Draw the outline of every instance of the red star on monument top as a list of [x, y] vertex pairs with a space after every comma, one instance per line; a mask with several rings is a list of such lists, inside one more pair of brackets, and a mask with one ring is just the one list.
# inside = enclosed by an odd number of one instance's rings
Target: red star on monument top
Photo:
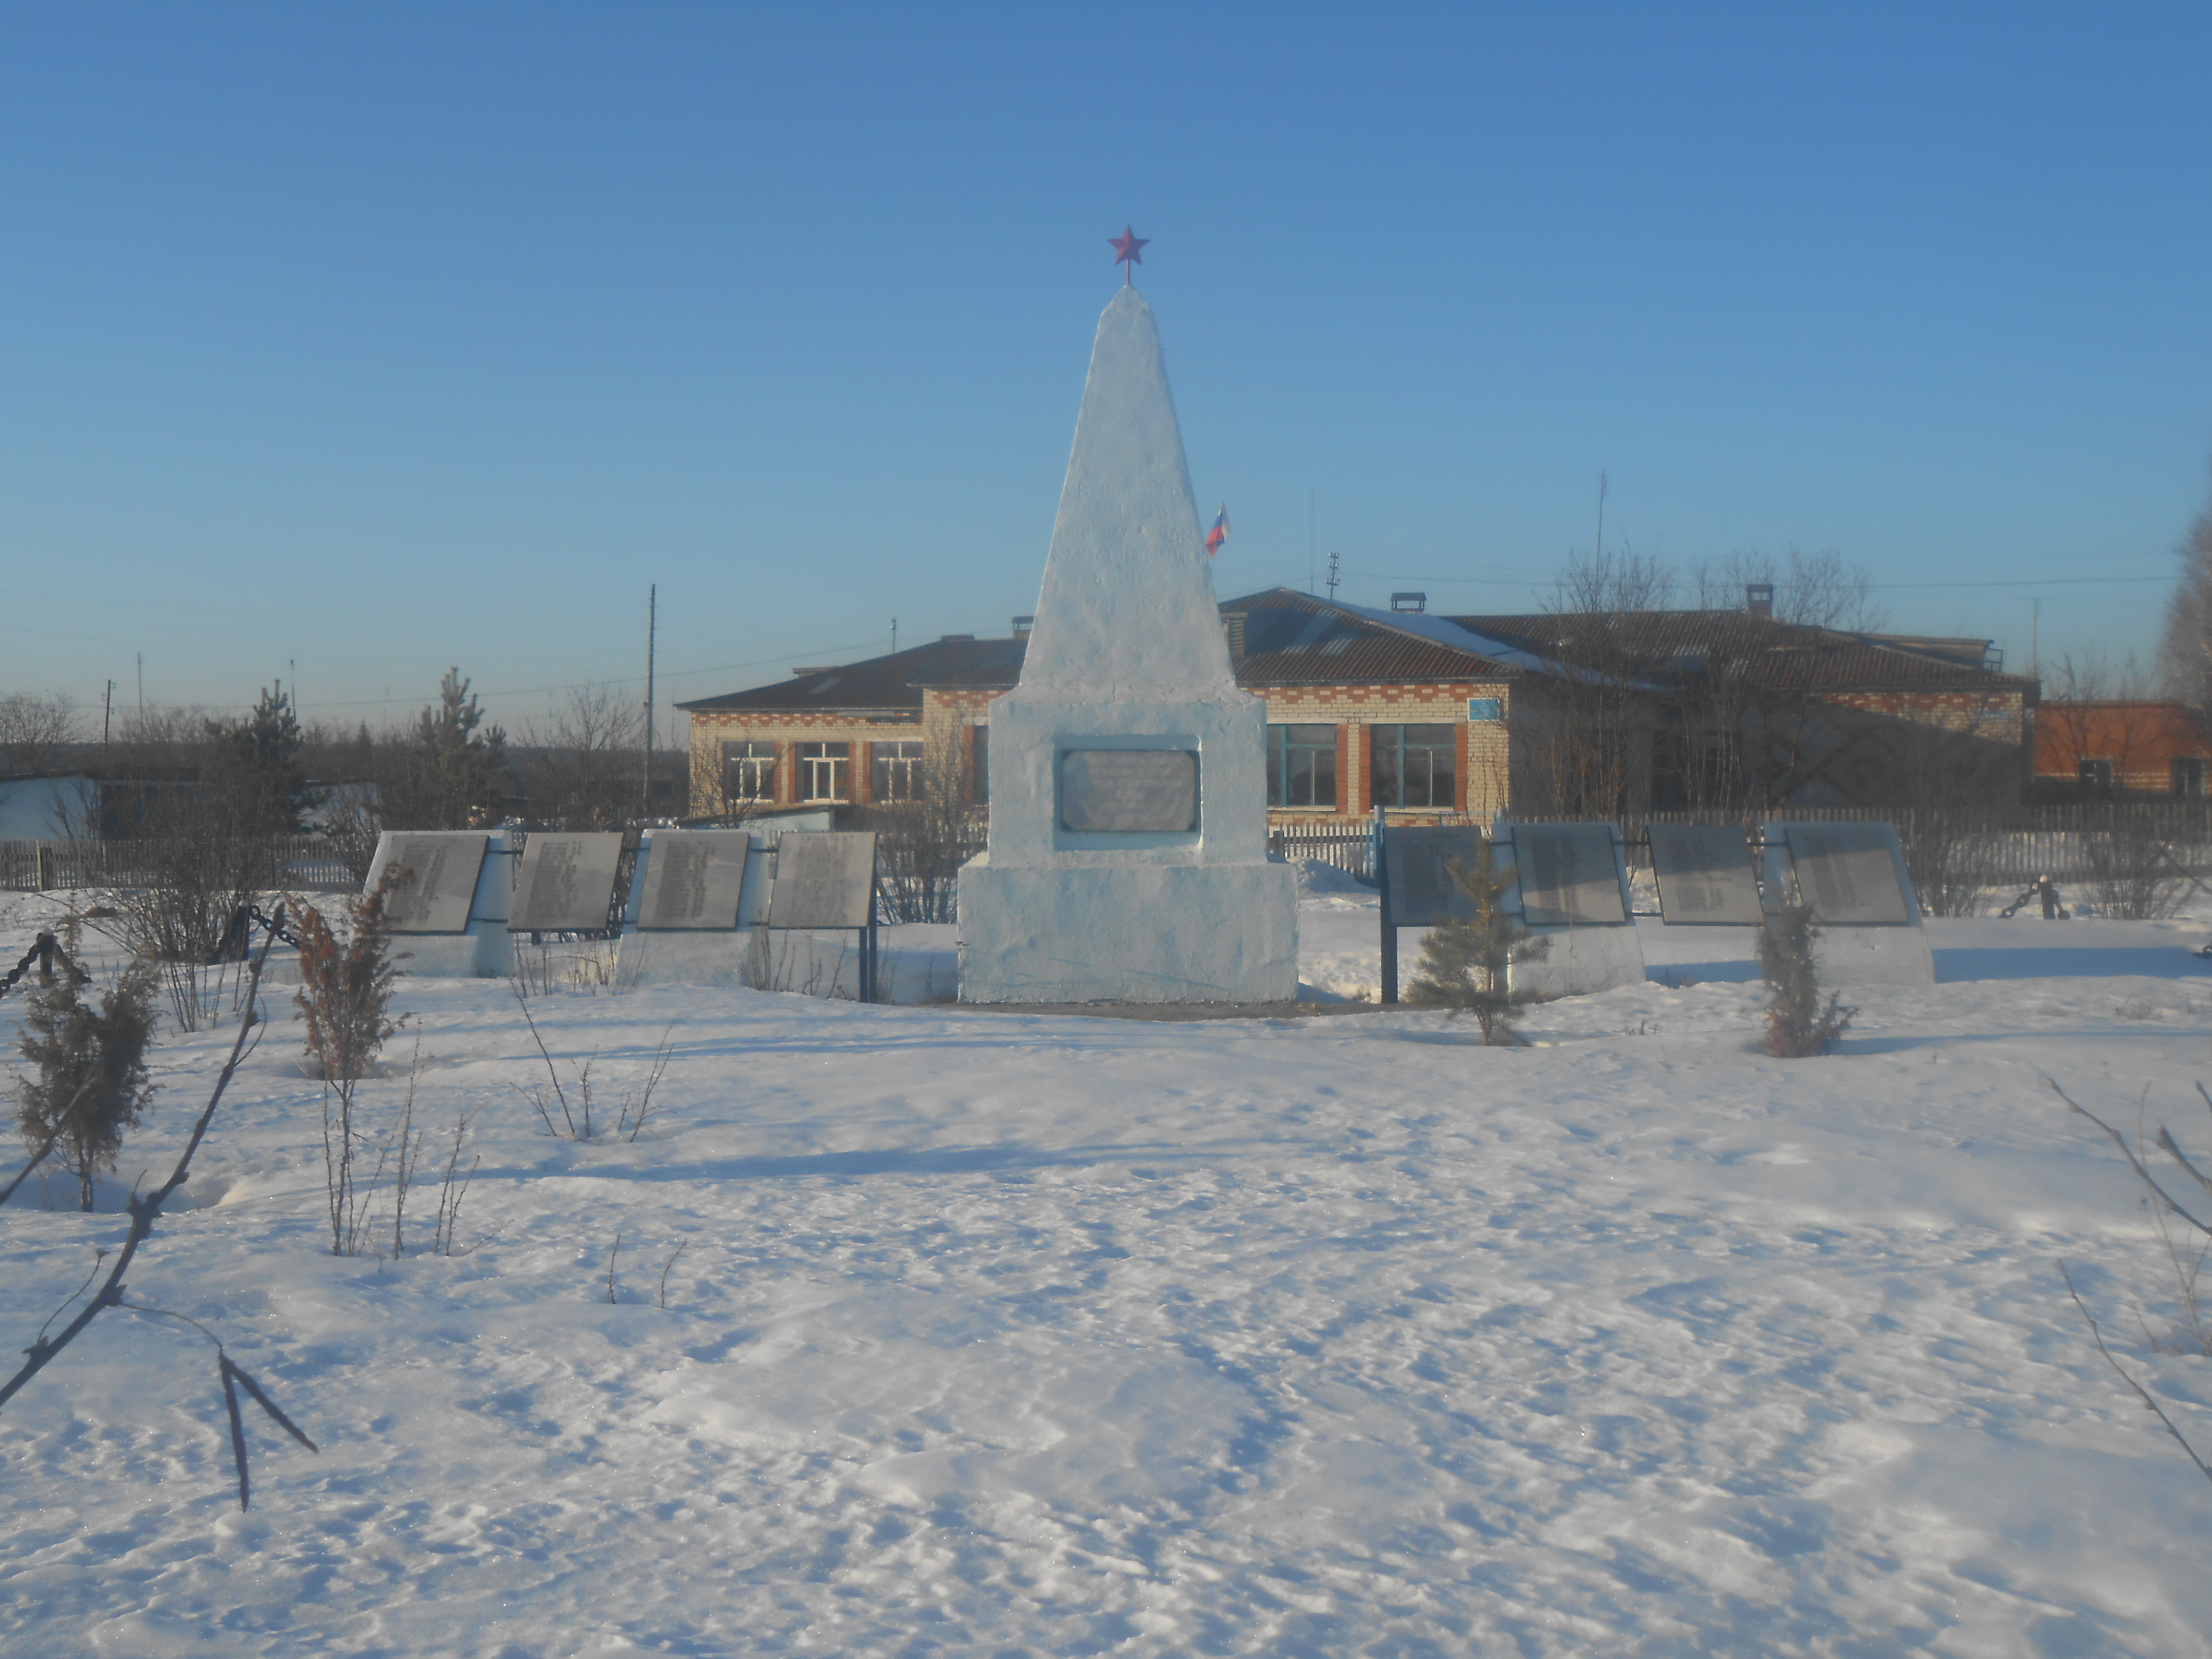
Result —
[[1121, 236], [1109, 239], [1109, 245], [1116, 249], [1117, 263], [1125, 264], [1125, 279], [1133, 284], [1133, 264], [1143, 263], [1140, 250], [1148, 244], [1149, 239], [1136, 238], [1132, 228], [1126, 226]]

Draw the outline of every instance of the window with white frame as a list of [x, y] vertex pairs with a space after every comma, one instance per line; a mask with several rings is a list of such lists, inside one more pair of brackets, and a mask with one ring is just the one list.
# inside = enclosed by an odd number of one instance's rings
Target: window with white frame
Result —
[[922, 793], [923, 744], [918, 740], [871, 743], [871, 795], [878, 803], [907, 802], [920, 799]]
[[842, 802], [849, 799], [851, 744], [846, 741], [802, 743], [798, 747], [798, 779], [800, 787], [799, 800], [811, 802]]
[[775, 793], [775, 770], [778, 745], [772, 741], [748, 740], [724, 744], [725, 789], [727, 798], [733, 800], [774, 800]]
[[1372, 799], [1383, 807], [1452, 807], [1456, 805], [1455, 783], [1458, 728], [1449, 724], [1376, 725], [1373, 729]]
[[1332, 724], [1270, 724], [1267, 728], [1267, 800], [1273, 807], [1312, 807], [1334, 811], [1337, 804], [1337, 727]]

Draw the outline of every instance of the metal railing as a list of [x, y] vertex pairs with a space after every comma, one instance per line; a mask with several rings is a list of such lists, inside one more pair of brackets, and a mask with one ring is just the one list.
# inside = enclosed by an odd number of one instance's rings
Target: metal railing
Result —
[[[2045, 878], [2076, 884], [2103, 882], [2136, 863], [2167, 871], [2175, 879], [2212, 879], [2212, 803], [2186, 801], [2054, 805], [1996, 810], [1930, 807], [1783, 808], [1766, 812], [1715, 810], [1627, 815], [1618, 822], [1631, 869], [1650, 868], [1649, 828], [1655, 824], [1757, 824], [1762, 822], [1881, 822], [1894, 824], [1917, 882], [2022, 889]], [[1346, 818], [1280, 826], [1270, 831], [1270, 851], [1283, 857], [1318, 860], [1365, 880], [1370, 878], [1370, 823]], [[1422, 815], [1407, 823], [1488, 823], [1461, 815]], [[1515, 814], [1516, 822], [1565, 822], [1563, 815]]]
[[[168, 846], [160, 837], [88, 840], [0, 841], [0, 890], [18, 891], [69, 890], [145, 885], [147, 872], [162, 867]], [[301, 835], [260, 838], [246, 844], [250, 884], [266, 890], [320, 891], [358, 890], [362, 879], [356, 854], [327, 837]]]

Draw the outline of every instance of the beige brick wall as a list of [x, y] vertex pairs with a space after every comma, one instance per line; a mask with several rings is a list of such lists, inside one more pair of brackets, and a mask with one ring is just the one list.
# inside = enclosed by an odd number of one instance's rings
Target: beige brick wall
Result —
[[[1456, 811], [1482, 818], [1508, 809], [1513, 798], [1510, 731], [1515, 696], [1506, 682], [1469, 682], [1415, 685], [1370, 684], [1258, 688], [1271, 724], [1333, 724], [1339, 727], [1338, 804], [1333, 811], [1301, 808], [1271, 808], [1270, 822], [1277, 825], [1339, 817], [1364, 817], [1370, 811], [1371, 732], [1376, 724], [1452, 724], [1462, 731]], [[868, 788], [867, 743], [921, 738], [933, 764], [954, 744], [964, 765], [1000, 689], [929, 690], [919, 715], [874, 716], [792, 712], [694, 713], [690, 726], [692, 812], [704, 817], [721, 811], [722, 743], [747, 738], [778, 744], [777, 805], [796, 805], [798, 743], [840, 739], [854, 744], [851, 799], [865, 805]], [[2021, 745], [2024, 757], [2029, 739], [2029, 711], [2021, 693], [1852, 693], [1828, 699], [1844, 707]], [[1504, 718], [1495, 722], [1469, 722], [1468, 701], [1495, 698]], [[1413, 817], [1440, 816], [1443, 809], [1407, 809]]]
[[787, 711], [693, 711], [690, 715], [691, 812], [695, 816], [716, 816], [730, 809], [722, 799], [724, 743], [744, 740], [773, 742], [778, 748], [774, 806], [800, 805], [797, 745], [804, 742], [842, 741], [852, 744], [847, 802], [866, 805], [869, 799], [869, 743], [927, 740], [918, 717], [820, 714]]

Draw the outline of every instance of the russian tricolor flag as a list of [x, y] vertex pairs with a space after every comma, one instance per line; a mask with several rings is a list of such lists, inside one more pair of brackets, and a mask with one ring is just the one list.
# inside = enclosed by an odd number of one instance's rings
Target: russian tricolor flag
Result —
[[1224, 504], [1212, 527], [1205, 538], [1205, 545], [1210, 556], [1216, 555], [1230, 535], [1230, 527]]

